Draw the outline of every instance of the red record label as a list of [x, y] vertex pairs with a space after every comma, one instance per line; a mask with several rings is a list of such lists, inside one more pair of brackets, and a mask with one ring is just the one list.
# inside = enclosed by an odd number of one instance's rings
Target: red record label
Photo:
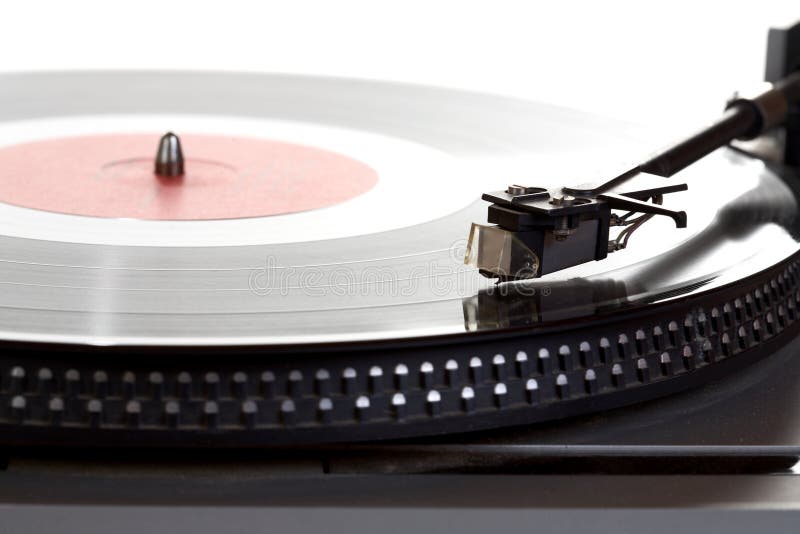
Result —
[[184, 175], [179, 177], [159, 177], [154, 172], [154, 158], [160, 134], [111, 134], [62, 138], [21, 144], [0, 148], [0, 202], [35, 209], [74, 215], [159, 220], [199, 220], [256, 217], [293, 213], [333, 206], [367, 192], [375, 186], [379, 177], [372, 168], [347, 156], [312, 147], [276, 141], [241, 137], [187, 134], [180, 137], [186, 161]]

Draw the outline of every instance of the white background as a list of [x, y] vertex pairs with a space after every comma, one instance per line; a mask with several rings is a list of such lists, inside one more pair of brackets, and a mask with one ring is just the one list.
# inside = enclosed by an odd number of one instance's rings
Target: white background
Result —
[[27, 0], [23, 2], [0, 1], [0, 71], [97, 68], [211, 69], [303, 73], [383, 79], [463, 88], [526, 97], [652, 124], [678, 121], [695, 123], [699, 113], [711, 117], [730, 93], [762, 78], [766, 29], [771, 25], [786, 25], [800, 18], [800, 3], [795, 0], [746, 2], [656, 1], [534, 2], [484, 1], [313, 1], [135, 1]]

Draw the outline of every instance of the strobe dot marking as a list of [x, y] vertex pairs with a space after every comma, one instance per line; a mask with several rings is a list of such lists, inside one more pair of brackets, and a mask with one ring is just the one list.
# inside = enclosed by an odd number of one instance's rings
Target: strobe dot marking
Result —
[[401, 363], [396, 366], [394, 370], [394, 380], [396, 389], [402, 391], [408, 388], [408, 380], [409, 370], [406, 365]]
[[523, 378], [527, 377], [530, 371], [529, 366], [528, 356], [526, 352], [522, 351], [517, 351], [515, 358], [515, 362], [516, 372], [518, 377]]
[[541, 374], [550, 374], [552, 366], [549, 350], [545, 348], [541, 348], [538, 353], [538, 372]]
[[220, 412], [218, 403], [215, 401], [206, 401], [203, 406], [203, 419], [206, 426], [210, 429], [216, 429], [219, 424], [219, 418]]
[[611, 346], [610, 342], [607, 337], [602, 337], [598, 343], [600, 356], [602, 363], [610, 363], [613, 357], [611, 353]]
[[395, 393], [392, 397], [391, 401], [391, 405], [394, 416], [396, 419], [400, 420], [404, 419], [407, 415], [407, 403], [405, 395], [402, 393]]
[[207, 372], [204, 377], [204, 388], [205, 394], [208, 399], [218, 399], [220, 392], [220, 379], [219, 375], [215, 372]]
[[371, 404], [370, 399], [366, 396], [360, 396], [356, 398], [355, 405], [356, 417], [359, 421], [363, 422], [369, 420], [369, 412]]
[[18, 423], [22, 423], [26, 416], [27, 404], [25, 397], [18, 395], [12, 398], [10, 402], [10, 406], [14, 420]]
[[298, 370], [293, 370], [289, 372], [288, 379], [288, 385], [289, 395], [293, 398], [298, 398], [304, 395], [303, 387], [303, 382], [304, 378], [302, 372]]
[[462, 408], [465, 412], [469, 413], [475, 411], [475, 392], [471, 387], [467, 386], [463, 388], [461, 392]]
[[124, 399], [130, 399], [136, 396], [136, 375], [130, 371], [125, 371], [122, 376], [122, 394]]
[[584, 367], [591, 367], [595, 364], [591, 347], [590, 343], [586, 341], [582, 341], [579, 345], [579, 351], [581, 363]]
[[656, 324], [653, 329], [652, 338], [653, 346], [655, 350], [662, 350], [664, 346], [664, 336], [662, 328]]
[[257, 423], [258, 407], [257, 403], [252, 400], [244, 400], [240, 406], [240, 416], [242, 423], [246, 428], [251, 429], [255, 427]]
[[427, 393], [426, 399], [426, 405], [428, 413], [432, 416], [436, 416], [440, 415], [442, 410], [441, 401], [442, 400], [440, 392], [436, 390], [432, 390]]
[[526, 381], [525, 390], [526, 388], [526, 399], [529, 404], [535, 404], [539, 402], [540, 398], [540, 393], [538, 381], [533, 378], [531, 378]]
[[667, 326], [669, 343], [672, 346], [676, 346], [678, 343], [678, 325], [676, 321], [670, 321]]
[[431, 389], [434, 385], [434, 367], [432, 363], [428, 362], [423, 362], [420, 367], [420, 384], [422, 389]]
[[330, 424], [333, 419], [333, 403], [331, 399], [324, 397], [319, 400], [317, 408], [317, 416], [319, 421], [323, 424]]
[[503, 383], [497, 383], [495, 386], [493, 391], [494, 401], [497, 408], [501, 408], [505, 407], [508, 403], [508, 391], [507, 386]]
[[93, 395], [98, 398], [101, 399], [105, 398], [108, 394], [108, 375], [104, 370], [99, 370], [94, 372], [92, 376], [93, 388]]
[[266, 399], [270, 399], [274, 397], [275, 393], [275, 381], [276, 379], [274, 373], [270, 371], [264, 371], [260, 377], [259, 383], [260, 395]]
[[446, 382], [449, 387], [456, 387], [459, 382], [459, 367], [457, 361], [453, 359], [449, 359], [445, 364], [445, 374]]
[[48, 403], [48, 408], [50, 423], [55, 426], [59, 426], [63, 420], [63, 416], [65, 407], [63, 399], [59, 397], [53, 397]]
[[482, 363], [480, 358], [476, 357], [471, 357], [469, 364], [470, 380], [476, 385], [480, 384], [483, 378], [482, 373]]
[[618, 388], [624, 388], [626, 383], [624, 371], [621, 365], [617, 363], [612, 366], [611, 375], [613, 385]]
[[721, 336], [720, 341], [722, 355], [726, 357], [731, 356], [733, 352], [730, 337], [727, 332]]
[[556, 377], [556, 392], [557, 396], [561, 399], [567, 399], [570, 395], [570, 390], [567, 375], [562, 373]]
[[560, 369], [566, 371], [572, 369], [573, 365], [571, 348], [567, 345], [561, 345], [558, 351], [559, 363]]
[[280, 407], [280, 418], [282, 422], [286, 425], [294, 425], [296, 422], [296, 407], [295, 402], [291, 399], [287, 399], [282, 401]]
[[39, 394], [46, 395], [50, 393], [53, 387], [53, 373], [48, 367], [44, 367], [38, 370], [37, 377], [37, 390]]
[[693, 316], [689, 313], [684, 320], [684, 338], [688, 340], [694, 338], [694, 331], [695, 325]]
[[700, 310], [697, 317], [697, 325], [696, 323], [698, 333], [700, 336], [704, 336], [708, 335], [707, 318], [706, 314]]
[[126, 403], [125, 408], [125, 421], [127, 426], [135, 428], [139, 427], [141, 420], [141, 404], [135, 400], [131, 400]]
[[769, 335], [775, 335], [775, 321], [772, 312], [768, 312], [765, 317], [766, 326], [766, 330]]
[[646, 383], [650, 381], [650, 373], [648, 364], [646, 358], [639, 358], [636, 362], [636, 369], [638, 381], [642, 383]]
[[629, 345], [629, 340], [626, 334], [622, 333], [623, 334], [619, 334], [618, 339], [617, 345], [619, 357], [622, 359], [626, 359], [630, 356]]
[[598, 385], [596, 373], [593, 369], [588, 369], [584, 375], [584, 384], [585, 392], [590, 395], [595, 393], [599, 390]]
[[723, 323], [725, 328], [730, 328], [732, 324], [733, 319], [732, 318], [732, 309], [729, 303], [725, 303], [723, 306], [722, 313]]
[[737, 331], [737, 343], [740, 350], [746, 349], [748, 344], [748, 335], [747, 331], [744, 326], [740, 326]]
[[149, 373], [148, 380], [150, 392], [151, 397], [156, 400], [161, 400], [164, 394], [164, 378], [162, 373], [156, 371]]
[[711, 311], [711, 331], [716, 334], [720, 331], [721, 327], [720, 316], [721, 316], [720, 311], [715, 306]]
[[684, 368], [688, 371], [692, 371], [695, 369], [696, 365], [694, 353], [692, 349], [689, 345], [683, 347], [682, 353], [682, 357], [684, 364]]
[[86, 409], [90, 426], [96, 428], [100, 426], [102, 422], [103, 408], [103, 403], [98, 399], [90, 399], [86, 405]]
[[381, 367], [377, 366], [374, 366], [369, 369], [369, 387], [370, 391], [373, 395], [377, 395], [383, 392], [383, 371]]
[[492, 360], [492, 364], [494, 376], [494, 379], [498, 381], [503, 381], [507, 379], [506, 372], [506, 362], [505, 357], [501, 354], [496, 354]]
[[745, 316], [744, 309], [744, 304], [740, 298], [736, 298], [734, 301], [734, 315], [737, 322], [743, 321]]
[[175, 401], [168, 401], [164, 406], [164, 413], [165, 423], [169, 428], [174, 429], [178, 428], [181, 422], [180, 419], [180, 404]]
[[673, 373], [673, 367], [670, 355], [666, 352], [664, 352], [659, 356], [660, 367], [662, 375], [667, 376], [671, 376]]
[[331, 377], [329, 372], [325, 369], [320, 369], [315, 372], [314, 380], [315, 386], [314, 384], [315, 393], [320, 397], [325, 397], [330, 394], [331, 386], [330, 381]]
[[342, 380], [342, 390], [345, 395], [350, 396], [354, 395], [357, 389], [357, 373], [355, 369], [351, 367], [348, 367], [344, 369], [343, 368], [341, 382]]
[[637, 354], [641, 356], [647, 352], [646, 341], [646, 336], [645, 331], [640, 329], [635, 332], [636, 350]]
[[239, 399], [245, 399], [248, 395], [248, 378], [247, 374], [241, 371], [236, 371], [231, 378], [232, 385], [232, 389], [235, 397]]

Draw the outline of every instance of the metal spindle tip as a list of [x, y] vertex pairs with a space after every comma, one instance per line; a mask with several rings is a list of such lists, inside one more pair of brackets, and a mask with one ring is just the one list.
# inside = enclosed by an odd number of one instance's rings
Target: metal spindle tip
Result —
[[184, 158], [181, 146], [180, 140], [177, 135], [171, 132], [167, 132], [160, 140], [155, 160], [155, 174], [164, 177], [175, 177], [184, 175]]

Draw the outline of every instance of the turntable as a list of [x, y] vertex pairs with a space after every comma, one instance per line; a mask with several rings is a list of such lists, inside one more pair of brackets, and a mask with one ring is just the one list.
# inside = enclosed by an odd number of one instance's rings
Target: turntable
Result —
[[[601, 491], [585, 496], [596, 508], [628, 502], [656, 508], [659, 499], [622, 480], [632, 473], [701, 473], [700, 484], [684, 490], [687, 503], [711, 490], [733, 507], [754, 497], [747, 489], [716, 489], [735, 472], [760, 486], [759, 505], [796, 505], [799, 487], [789, 472], [800, 456], [798, 335], [800, 331], [800, 236], [798, 229], [800, 138], [800, 28], [771, 32], [766, 89], [732, 98], [717, 122], [659, 152], [637, 127], [546, 105], [479, 94], [356, 80], [234, 73], [110, 72], [4, 74], [0, 78], [0, 437], [8, 461], [0, 492], [6, 502], [190, 504], [219, 498], [218, 480], [197, 469], [199, 465], [234, 466], [235, 504], [340, 505], [361, 494], [364, 506], [419, 506], [452, 490], [451, 502], [481, 506], [487, 490], [503, 507], [522, 508], [531, 494], [512, 478], [466, 478], [454, 490], [450, 478], [416, 477], [419, 473], [597, 473]], [[575, 489], [555, 475], [535, 497], [553, 506]], [[407, 491], [375, 483], [374, 474], [402, 475]], [[665, 493], [680, 491], [671, 478], [647, 478]], [[124, 464], [118, 472], [86, 467], [92, 465]], [[269, 477], [247, 479], [252, 469]], [[175, 482], [178, 471], [191, 487]]]

